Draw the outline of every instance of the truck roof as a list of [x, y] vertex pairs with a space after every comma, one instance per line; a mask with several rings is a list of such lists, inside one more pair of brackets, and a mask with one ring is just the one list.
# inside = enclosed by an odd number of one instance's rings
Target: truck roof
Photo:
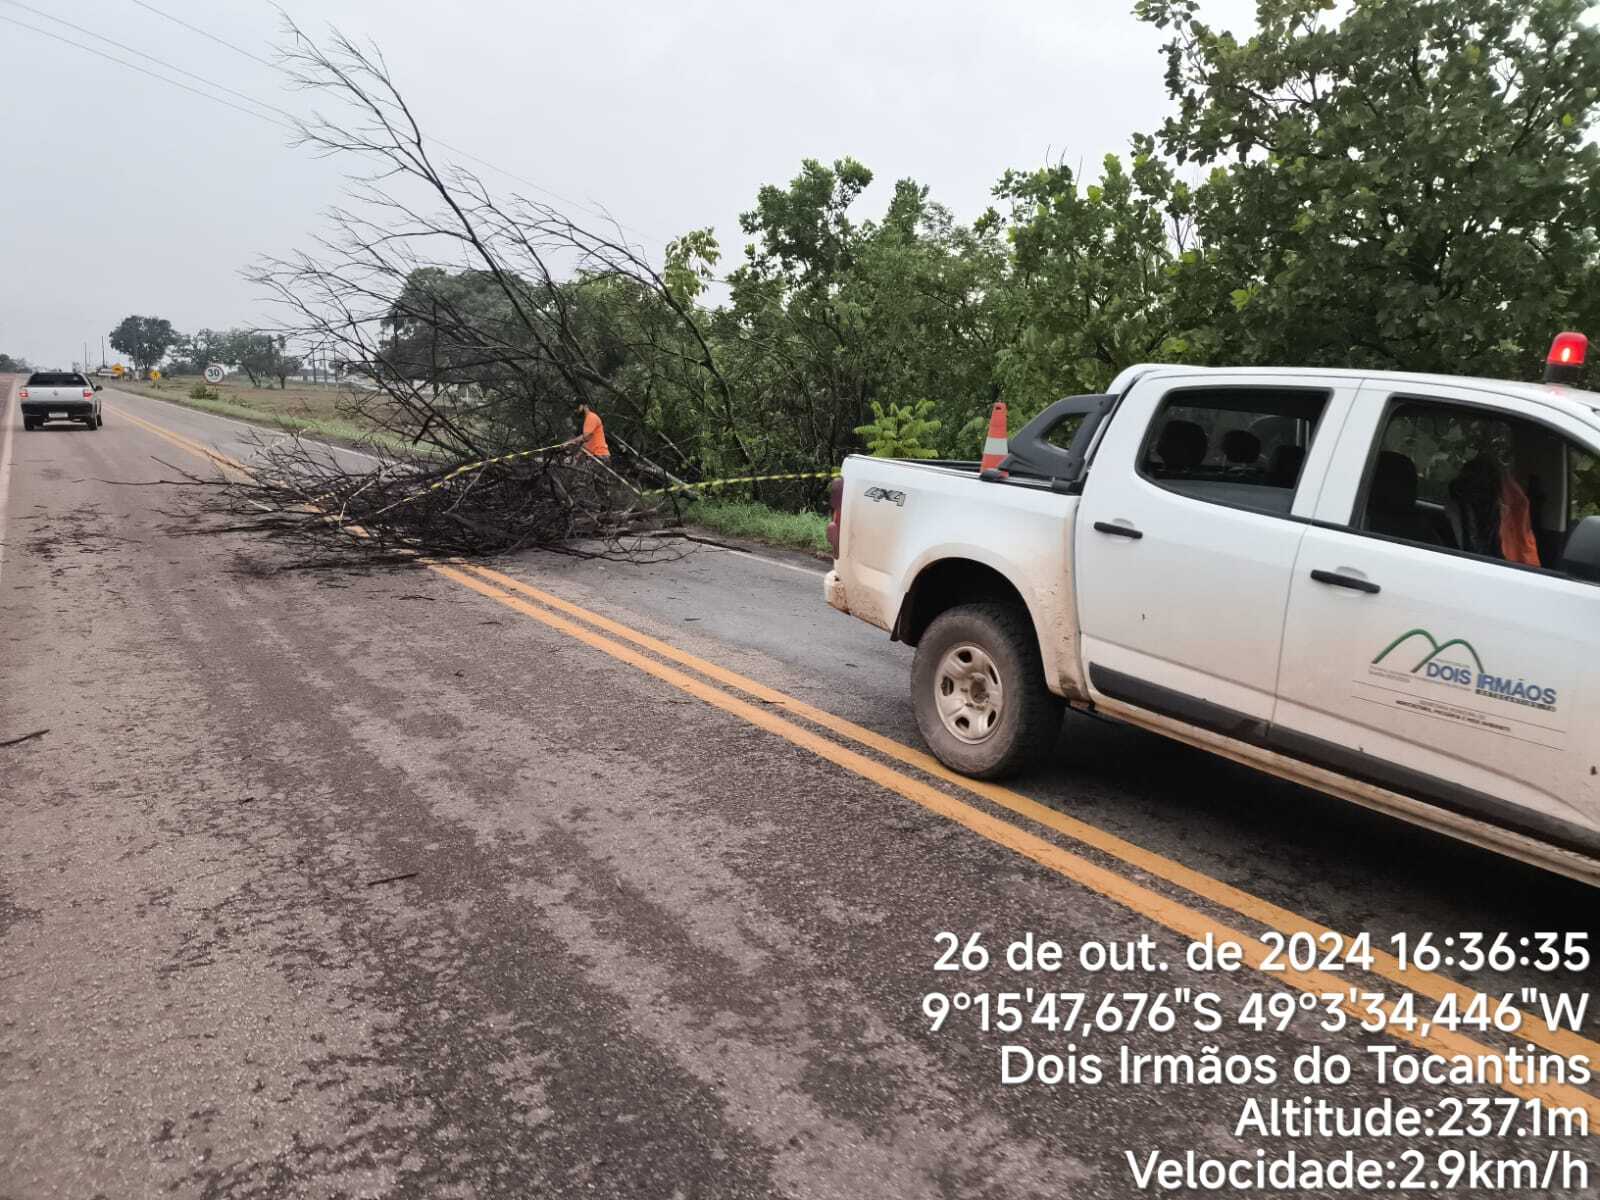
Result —
[[1119, 393], [1136, 378], [1213, 373], [1239, 375], [1281, 375], [1290, 373], [1309, 379], [1378, 381], [1400, 385], [1443, 386], [1483, 390], [1552, 408], [1594, 425], [1600, 413], [1600, 392], [1561, 385], [1454, 375], [1340, 368], [1297, 367], [1211, 367], [1161, 363], [1146, 363], [1127, 368], [1112, 385], [1111, 391]]

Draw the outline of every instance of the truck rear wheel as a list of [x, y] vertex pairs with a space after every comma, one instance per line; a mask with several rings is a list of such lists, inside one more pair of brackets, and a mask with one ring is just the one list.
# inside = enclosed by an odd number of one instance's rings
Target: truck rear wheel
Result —
[[937, 758], [952, 770], [983, 780], [1010, 776], [1033, 764], [1052, 747], [1060, 728], [1063, 705], [1047, 688], [1034, 629], [1025, 611], [1012, 604], [989, 602], [954, 607], [937, 616], [919, 639], [912, 671], [912, 702], [919, 730]]

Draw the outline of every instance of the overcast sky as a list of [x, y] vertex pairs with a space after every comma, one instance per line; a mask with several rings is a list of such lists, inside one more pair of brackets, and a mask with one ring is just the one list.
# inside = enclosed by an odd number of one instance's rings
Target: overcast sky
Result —
[[[377, 42], [426, 131], [577, 202], [599, 202], [654, 244], [690, 228], [715, 225], [730, 266], [744, 244], [736, 223], [763, 183], [788, 181], [804, 157], [856, 156], [876, 173], [861, 213], [880, 213], [896, 178], [914, 176], [965, 220], [981, 212], [1001, 171], [1059, 159], [1090, 167], [1166, 115], [1160, 33], [1130, 16], [1131, 0], [607, 0], [429, 0], [285, 0], [284, 8], [312, 31], [329, 24]], [[237, 272], [257, 255], [306, 247], [342, 187], [337, 166], [288, 147], [285, 130], [38, 33], [0, 20], [6, 74], [0, 99], [0, 349], [43, 365], [67, 365], [129, 312], [168, 317], [182, 331], [270, 321], [270, 311]], [[0, 13], [202, 88], [153, 61], [158, 58], [285, 109], [304, 103], [271, 69], [172, 22], [134, 0], [25, 0], [0, 0]], [[267, 0], [149, 0], [149, 5], [268, 59], [279, 19]], [[1252, 25], [1250, 0], [1206, 0], [1209, 21], [1242, 32]], [[121, 50], [38, 14], [46, 13], [113, 40]], [[510, 192], [526, 187], [488, 171], [485, 180]]]

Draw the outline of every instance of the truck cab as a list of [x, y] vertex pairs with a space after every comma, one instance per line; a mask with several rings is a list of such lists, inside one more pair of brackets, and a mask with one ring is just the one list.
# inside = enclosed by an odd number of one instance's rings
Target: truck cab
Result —
[[1025, 426], [1000, 469], [848, 459], [838, 500], [838, 558], [826, 585], [829, 601], [918, 647], [911, 688], [920, 731], [945, 765], [984, 778], [1016, 773], [1053, 745], [1063, 703], [1151, 729], [1276, 774], [1596, 883], [1600, 876], [1600, 494], [1600, 395], [1569, 386], [1351, 370], [1200, 368], [1164, 365], [1127, 370], [1104, 396], [1052, 407], [1083, 414], [1070, 439]]

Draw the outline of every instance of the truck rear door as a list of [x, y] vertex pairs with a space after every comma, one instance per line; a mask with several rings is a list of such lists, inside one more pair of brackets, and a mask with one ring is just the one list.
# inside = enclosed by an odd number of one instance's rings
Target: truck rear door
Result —
[[1084, 659], [1094, 697], [1156, 711], [1235, 736], [1260, 739], [1273, 714], [1284, 615], [1296, 554], [1357, 383], [1311, 382], [1291, 375], [1209, 373], [1142, 380], [1121, 402], [1096, 454], [1083, 495], [1075, 530], [1075, 573]]
[[1558, 569], [1566, 534], [1582, 517], [1600, 513], [1600, 436], [1568, 415], [1468, 386], [1372, 383], [1364, 387], [1342, 437], [1293, 577], [1272, 742], [1287, 753], [1417, 798], [1571, 846], [1600, 845], [1600, 792], [1595, 771], [1597, 685], [1594, 649], [1600, 622], [1600, 585], [1568, 577]]

